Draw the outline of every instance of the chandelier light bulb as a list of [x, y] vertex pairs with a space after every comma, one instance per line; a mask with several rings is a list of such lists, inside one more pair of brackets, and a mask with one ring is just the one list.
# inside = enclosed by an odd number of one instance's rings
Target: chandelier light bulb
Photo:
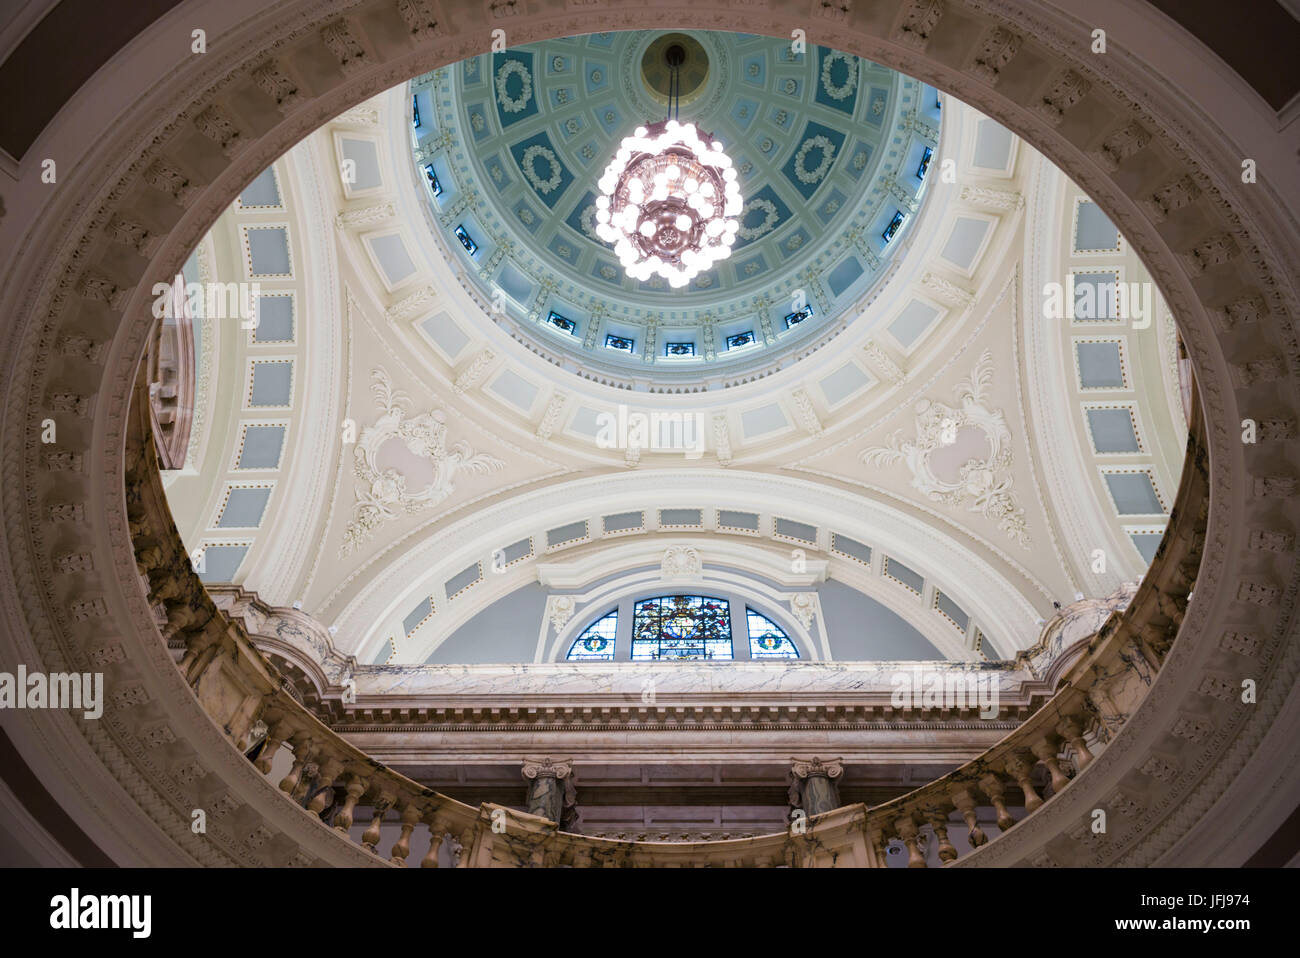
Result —
[[693, 124], [670, 120], [638, 127], [633, 135], [624, 139], [598, 182], [600, 193], [596, 201], [597, 236], [612, 245], [627, 275], [643, 281], [656, 274], [667, 280], [672, 288], [680, 288], [716, 261], [729, 256], [739, 228], [738, 217], [743, 207], [736, 172], [721, 143], [698, 131]]

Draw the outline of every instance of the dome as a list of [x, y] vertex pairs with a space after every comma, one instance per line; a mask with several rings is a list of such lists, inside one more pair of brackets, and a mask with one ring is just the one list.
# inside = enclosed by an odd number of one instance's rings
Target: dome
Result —
[[[414, 159], [426, 182], [429, 230], [492, 315], [544, 350], [617, 378], [694, 384], [718, 373], [770, 367], [793, 350], [807, 348], [854, 310], [884, 275], [924, 194], [928, 160], [938, 142], [941, 110], [935, 90], [865, 59], [817, 45], [798, 50], [788, 41], [736, 33], [631, 31], [564, 38], [477, 56], [412, 81]], [[627, 275], [612, 247], [596, 234], [597, 179], [626, 135], [666, 114], [667, 49], [681, 51], [679, 119], [711, 134], [731, 159], [744, 198], [733, 252], [676, 290], [658, 275], [642, 282]]]

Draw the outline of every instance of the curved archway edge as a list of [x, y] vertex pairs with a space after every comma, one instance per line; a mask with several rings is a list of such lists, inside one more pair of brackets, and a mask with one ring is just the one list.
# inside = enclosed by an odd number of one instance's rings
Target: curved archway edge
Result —
[[[160, 80], [146, 58], [139, 61], [131, 110], [83, 133], [89, 146], [66, 180], [5, 231], [23, 242], [6, 272], [0, 303], [12, 321], [4, 354], [4, 607], [10, 659], [52, 671], [104, 666], [112, 704], [102, 727], [54, 713], [25, 714], [14, 740], [34, 770], [80, 783], [63, 789], [93, 835], [150, 822], [173, 840], [176, 861], [253, 864], [260, 860], [238, 842], [199, 841], [187, 829], [194, 791], [175, 770], [199, 765], [209, 790], [218, 782], [299, 846], [320, 842], [294, 808], [248, 768], [184, 690], [146, 600], [133, 559], [123, 493], [125, 427], [137, 365], [150, 325], [151, 286], [172, 274], [246, 182], [325, 120], [407, 78], [489, 49], [494, 29], [504, 29], [511, 45], [599, 30], [678, 27], [792, 35], [855, 53], [917, 77], [970, 103], [1024, 137], [1091, 193], [1139, 252], [1179, 321], [1206, 413], [1212, 482], [1206, 554], [1177, 644], [1144, 704], [1076, 795], [990, 848], [985, 860], [1024, 861], [1073, 823], [1080, 802], [1101, 802], [1149, 755], [1179, 750], [1176, 777], [1155, 785], [1140, 828], [1107, 849], [1108, 863], [1206, 858], [1238, 844], [1246, 857], [1296, 786], [1287, 762], [1270, 763], [1268, 752], [1300, 726], [1294, 610], [1298, 581], [1294, 540], [1300, 512], [1295, 495], [1297, 388], [1297, 236], [1294, 217], [1269, 183], [1236, 183], [1240, 158], [1205, 111], [1164, 86], [1117, 38], [1103, 62], [1088, 52], [1089, 25], [1029, 0], [900, 0], [888, 3], [703, 0], [686, 5], [452, 0], [303, 0], [256, 12], [203, 56], [189, 58]], [[1259, 682], [1257, 706], [1216, 708], [1213, 734], [1197, 742], [1169, 743], [1168, 718], [1184, 706], [1202, 708], [1204, 676], [1247, 671]], [[139, 746], [140, 730], [161, 724], [177, 729], [181, 745], [161, 761]], [[1226, 825], [1220, 807], [1213, 840], [1192, 841], [1217, 801], [1240, 798]], [[1243, 445], [1237, 423], [1247, 416], [1268, 424], [1256, 446]], [[1255, 637], [1252, 655], [1224, 652], [1227, 634]], [[134, 804], [97, 799], [96, 782], [131, 795]], [[362, 854], [343, 844], [324, 861], [363, 864]], [[41, 443], [41, 422], [53, 418], [59, 442]], [[21, 181], [35, 184], [37, 160], [29, 153]], [[129, 47], [114, 68], [132, 64]]]

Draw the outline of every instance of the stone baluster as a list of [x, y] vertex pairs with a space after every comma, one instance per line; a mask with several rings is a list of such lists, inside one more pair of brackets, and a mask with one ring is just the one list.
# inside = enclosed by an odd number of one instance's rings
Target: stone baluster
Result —
[[331, 757], [321, 763], [318, 784], [321, 788], [312, 798], [307, 807], [309, 811], [319, 815], [324, 811], [333, 799], [333, 783], [343, 768], [342, 763], [336, 759]]
[[[297, 803], [306, 807], [308, 795], [314, 782], [319, 781], [320, 771], [320, 766], [317, 762], [309, 760], [303, 767], [298, 783], [290, 794], [291, 798]], [[316, 754], [318, 750], [313, 750], [312, 755]]]
[[1020, 787], [1024, 795], [1024, 806], [1027, 812], [1032, 812], [1042, 806], [1043, 800], [1037, 793], [1030, 779], [1033, 763], [1028, 761], [1019, 754], [1013, 754], [1004, 761], [1004, 769]]
[[292, 733], [292, 728], [288, 722], [282, 720], [272, 724], [269, 728], [261, 751], [257, 760], [253, 765], [264, 775], [268, 775], [271, 771], [274, 758], [280, 747]]
[[1069, 784], [1070, 779], [1061, 767], [1059, 760], [1059, 740], [1054, 736], [1045, 734], [1032, 744], [1031, 749], [1033, 753], [1049, 771], [1053, 795], [1058, 794]]
[[884, 840], [883, 829], [879, 828], [873, 828], [868, 833], [868, 837], [874, 856], [874, 866], [878, 868], [883, 868], [887, 867], [887, 851]]
[[336, 815], [334, 821], [334, 829], [347, 833], [353, 822], [355, 806], [362, 795], [366, 791], [367, 781], [356, 774], [348, 774], [343, 805]]
[[439, 853], [444, 841], [447, 830], [438, 821], [436, 817], [431, 815], [425, 819], [430, 833], [431, 843], [428, 851], [421, 862], [421, 868], [439, 868]]
[[410, 850], [410, 839], [415, 826], [420, 822], [421, 808], [412, 802], [408, 802], [403, 806], [400, 818], [401, 824], [401, 834], [390, 851], [389, 862], [398, 867], [405, 867]]
[[1010, 814], [1005, 803], [1005, 788], [1001, 780], [994, 773], [987, 773], [980, 778], [979, 783], [980, 788], [988, 797], [995, 810], [997, 823], [1000, 830], [1005, 832], [1015, 825], [1016, 821]]
[[973, 848], [977, 848], [987, 843], [988, 839], [986, 834], [979, 828], [976, 814], [977, 804], [975, 799], [966, 788], [953, 788], [949, 794], [954, 806], [960, 813], [968, 828], [968, 836]]
[[909, 814], [895, 820], [894, 825], [895, 832], [903, 842], [908, 854], [908, 868], [923, 868], [927, 867], [924, 856], [919, 847], [919, 833], [916, 825]]
[[471, 833], [467, 830], [457, 835], [453, 835], [451, 848], [453, 863], [453, 867], [460, 868], [469, 867], [469, 862], [468, 856], [464, 854], [466, 842], [471, 839]]
[[381, 792], [372, 805], [373, 816], [370, 824], [363, 834], [361, 841], [364, 848], [372, 853], [376, 853], [376, 847], [381, 837], [381, 828], [383, 819], [387, 811], [394, 803], [394, 796], [387, 792]]
[[296, 791], [311, 757], [314, 751], [311, 738], [295, 735], [289, 740], [294, 754], [293, 764], [287, 775], [279, 783], [280, 790], [292, 796]]
[[1057, 730], [1062, 737], [1074, 750], [1076, 767], [1080, 772], [1090, 764], [1094, 757], [1088, 748], [1083, 735], [1082, 727], [1077, 718], [1070, 716], [1065, 718], [1059, 723]]
[[957, 859], [958, 853], [948, 836], [949, 813], [946, 805], [936, 804], [925, 807], [925, 818], [933, 830], [938, 842], [938, 855], [941, 861], [946, 863]]

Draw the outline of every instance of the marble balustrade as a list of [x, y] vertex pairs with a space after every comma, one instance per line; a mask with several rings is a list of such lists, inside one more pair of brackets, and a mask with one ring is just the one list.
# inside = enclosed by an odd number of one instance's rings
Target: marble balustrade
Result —
[[[932, 848], [943, 865], [960, 857], [949, 831], [965, 826], [973, 858], [991, 839], [979, 825], [978, 808], [992, 805], [1001, 832], [1018, 824], [1011, 811], [1020, 802], [1028, 816], [1069, 786], [1071, 775], [1084, 771], [1141, 701], [1174, 642], [1199, 567], [1208, 507], [1208, 458], [1199, 413], [1193, 418], [1181, 486], [1166, 534], [1148, 575], [1125, 610], [1112, 613], [1056, 680], [1059, 691], [989, 751], [938, 780], [879, 807], [850, 805], [811, 816], [804, 830], [730, 841], [670, 843], [610, 841], [562, 832], [548, 819], [486, 804], [476, 809], [427, 789], [384, 766], [345, 740], [305, 707], [282, 674], [257, 647], [241, 620], [221, 612], [192, 569], [165, 502], [149, 421], [147, 384], [141, 375], [127, 437], [126, 506], [141, 587], [155, 609], [160, 630], [200, 704], [237, 749], [257, 748], [254, 765], [265, 776], [283, 747], [292, 751], [292, 766], [278, 784], [286, 799], [321, 820], [320, 841], [350, 841], [395, 866], [407, 865], [415, 829], [425, 829], [431, 845], [420, 865], [436, 868], [445, 843], [458, 867], [541, 865], [586, 866], [885, 866], [890, 845], [904, 849], [910, 866], [923, 867]], [[399, 822], [400, 834], [387, 849], [380, 845], [385, 821]], [[1047, 772], [1046, 789], [1035, 782], [1037, 765]]]

